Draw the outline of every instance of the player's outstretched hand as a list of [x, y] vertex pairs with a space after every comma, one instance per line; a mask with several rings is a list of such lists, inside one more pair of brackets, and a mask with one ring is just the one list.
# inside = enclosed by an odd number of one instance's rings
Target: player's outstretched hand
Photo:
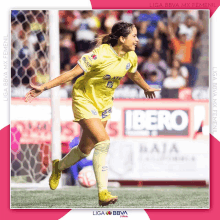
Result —
[[44, 91], [41, 86], [38, 86], [31, 84], [30, 85], [32, 89], [25, 95], [25, 102], [30, 102], [35, 98], [38, 96]]
[[158, 91], [162, 90], [160, 89], [158, 89], [150, 88], [151, 89], [147, 89], [149, 90], [144, 92], [146, 97], [146, 98], [150, 98], [151, 99], [155, 98], [155, 93], [153, 92]]

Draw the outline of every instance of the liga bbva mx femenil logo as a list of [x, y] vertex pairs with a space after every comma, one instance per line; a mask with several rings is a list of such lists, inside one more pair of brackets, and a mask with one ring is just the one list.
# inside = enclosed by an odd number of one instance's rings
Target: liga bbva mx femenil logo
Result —
[[121, 217], [128, 217], [128, 215], [127, 211], [122, 211], [116, 210], [118, 211], [93, 211], [93, 215], [117, 215]]

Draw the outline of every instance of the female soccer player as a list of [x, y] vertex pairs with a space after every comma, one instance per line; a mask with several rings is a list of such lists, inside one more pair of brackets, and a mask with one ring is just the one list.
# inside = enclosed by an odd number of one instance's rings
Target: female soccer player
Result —
[[99, 200], [99, 205], [104, 206], [109, 204], [113, 204], [117, 201], [118, 197], [113, 195], [107, 190], [108, 176], [108, 168], [106, 165], [106, 158], [110, 144], [110, 139], [105, 129], [107, 122], [110, 118], [113, 101], [114, 92], [119, 84], [122, 77], [127, 73], [129, 78], [143, 89], [147, 98], [155, 98], [154, 92], [161, 90], [151, 88], [143, 79], [137, 70], [137, 56], [134, 51], [138, 41], [136, 28], [133, 24], [124, 22], [117, 22], [112, 28], [111, 34], [107, 35], [102, 38], [101, 45], [93, 50], [93, 51], [82, 56], [78, 63], [73, 69], [46, 83], [40, 86], [31, 85], [32, 89], [26, 94], [25, 101], [27, 102], [38, 96], [44, 91], [67, 82], [78, 76], [84, 72], [84, 75], [78, 78], [73, 86], [72, 99], [72, 105], [75, 121], [79, 123], [83, 130], [83, 133], [79, 145], [75, 147], [62, 159], [53, 161], [53, 169], [49, 184], [51, 189], [56, 189], [58, 185], [62, 170], [66, 169], [80, 160], [88, 156], [94, 147], [93, 165], [97, 183]]

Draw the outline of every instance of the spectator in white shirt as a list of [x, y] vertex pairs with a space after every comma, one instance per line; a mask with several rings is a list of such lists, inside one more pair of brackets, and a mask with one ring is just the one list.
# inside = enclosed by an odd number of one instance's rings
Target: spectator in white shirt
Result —
[[179, 24], [179, 32], [183, 34], [186, 34], [187, 40], [191, 40], [194, 36], [195, 33], [197, 29], [195, 25], [196, 23], [193, 19], [193, 17], [191, 16], [187, 16], [185, 23]]
[[167, 89], [178, 89], [184, 87], [185, 87], [186, 83], [186, 81], [182, 76], [178, 75], [178, 69], [172, 68], [171, 71], [171, 76], [166, 78], [165, 79], [163, 83], [163, 87]]
[[94, 41], [95, 37], [95, 32], [97, 29], [95, 21], [90, 16], [88, 11], [82, 11], [81, 14], [81, 18], [79, 19], [74, 20], [73, 24], [74, 28], [73, 30], [76, 31], [76, 48], [77, 52], [83, 51], [86, 52], [90, 49], [91, 49], [91, 43]]
[[188, 80], [189, 74], [188, 69], [184, 66], [182, 66], [180, 61], [179, 60], [174, 58], [172, 62], [172, 64], [171, 68], [168, 68], [166, 74], [168, 76], [172, 75], [171, 74], [172, 67], [173, 68], [179, 69], [178, 70], [180, 75], [187, 80]]

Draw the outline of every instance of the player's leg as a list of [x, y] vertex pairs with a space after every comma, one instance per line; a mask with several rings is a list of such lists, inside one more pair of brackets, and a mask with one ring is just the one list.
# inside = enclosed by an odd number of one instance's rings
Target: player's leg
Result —
[[[71, 151], [63, 158], [59, 161], [58, 168], [61, 171], [66, 169], [73, 165], [77, 162], [83, 158], [87, 157], [90, 153], [96, 143], [96, 141], [91, 136], [91, 132], [87, 129], [82, 127], [83, 130], [79, 145], [78, 145], [71, 149]], [[103, 121], [105, 122], [101, 122], [103, 127], [105, 128], [107, 121]], [[91, 119], [86, 119], [89, 120]]]
[[[96, 143], [96, 141], [92, 139], [89, 135], [89, 132], [85, 129], [84, 128], [82, 135], [81, 140], [79, 144], [79, 147], [81, 151], [85, 154], [90, 154], [90, 153], [94, 147]], [[103, 121], [101, 122], [105, 130], [107, 123], [107, 121]]]
[[110, 141], [107, 133], [104, 126], [100, 119], [97, 119], [93, 118], [95, 119], [82, 120], [81, 119], [80, 124], [83, 129], [83, 133], [87, 134], [89, 136], [91, 140], [94, 144], [94, 146], [89, 145], [91, 146], [90, 147], [85, 145], [83, 139], [82, 141], [79, 145], [80, 150], [84, 153], [89, 153], [93, 148], [94, 147], [95, 148], [93, 156], [93, 165], [98, 187], [99, 192], [103, 190], [107, 190], [107, 176], [108, 172], [106, 164], [106, 158], [108, 151], [110, 143]]
[[[95, 147], [93, 158], [93, 165], [97, 183], [97, 185], [99, 193], [99, 205], [105, 206], [116, 202], [118, 198], [117, 196], [112, 196], [110, 192], [109, 193], [107, 189], [108, 181], [108, 168], [106, 165], [106, 159], [110, 144], [110, 141], [104, 125], [106, 125], [107, 121], [106, 123], [100, 121], [102, 120], [98, 119], [90, 119], [88, 120], [82, 120], [80, 124], [82, 127], [84, 132], [89, 135], [91, 139], [95, 144], [94, 149]], [[86, 145], [79, 145], [80, 149], [85, 153], [91, 152], [90, 151], [90, 149], [86, 148], [82, 148]]]
[[[76, 147], [72, 148], [70, 152], [63, 158], [59, 161], [60, 160], [54, 160], [52, 166], [53, 164], [52, 174], [50, 178], [49, 183], [51, 189], [54, 190], [58, 187], [60, 176], [61, 178], [61, 171], [66, 169], [75, 164], [80, 160], [83, 158], [87, 157], [93, 148], [96, 143], [92, 137], [91, 139], [91, 132], [87, 129], [83, 129], [83, 133], [80, 142]], [[98, 125], [99, 128], [100, 126], [102, 131], [104, 126], [106, 126], [106, 122], [102, 122], [100, 121], [102, 120], [98, 119], [102, 126]], [[82, 123], [82, 128], [84, 127], [84, 123]], [[105, 137], [107, 134], [106, 132], [104, 128], [105, 133]], [[103, 132], [99, 131], [97, 132], [101, 133]], [[91, 119], [86, 119], [88, 120], [93, 120]], [[81, 121], [85, 120], [85, 119], [81, 120]], [[93, 123], [91, 122], [92, 123], [87, 123], [89, 124]]]

